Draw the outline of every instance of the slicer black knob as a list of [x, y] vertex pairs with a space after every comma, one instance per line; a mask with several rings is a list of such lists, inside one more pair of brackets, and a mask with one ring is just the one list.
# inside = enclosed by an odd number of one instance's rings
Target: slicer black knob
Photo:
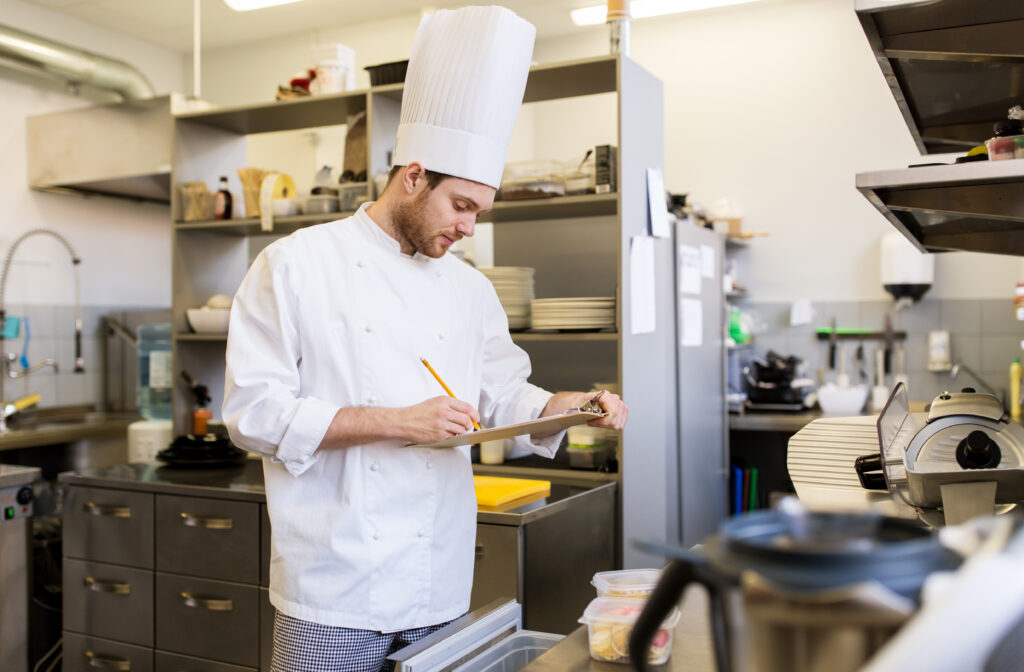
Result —
[[959, 443], [956, 452], [956, 458], [959, 465], [965, 469], [980, 469], [995, 468], [1001, 462], [1001, 452], [997, 444], [983, 431], [975, 430]]
[[965, 387], [960, 391], [963, 393], [976, 393], [976, 392], [975, 388], [969, 387]]
[[32, 488], [28, 486], [21, 487], [16, 494], [16, 502], [21, 505], [26, 505], [32, 501], [34, 494]]

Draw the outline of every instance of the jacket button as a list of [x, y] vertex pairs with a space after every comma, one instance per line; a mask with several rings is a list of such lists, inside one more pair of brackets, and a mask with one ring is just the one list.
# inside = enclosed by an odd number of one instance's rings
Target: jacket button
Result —
[[435, 276], [439, 278], [442, 276], [442, 272], [438, 270], [439, 271], [435, 271]]
[[420, 530], [417, 532], [417, 536], [421, 538], [426, 536], [426, 534], [424, 530]]
[[370, 467], [371, 471], [375, 472], [379, 470], [379, 464], [375, 462]]
[[372, 325], [368, 324], [364, 327], [364, 328], [367, 333], [369, 333], [373, 331], [373, 329]]
[[380, 540], [381, 536], [379, 532], [375, 532], [373, 535], [373, 539], [376, 540]]
[[361, 261], [356, 261], [356, 264], [355, 264], [357, 268], [363, 268], [363, 262]]
[[427, 461], [425, 467], [426, 465], [427, 470], [432, 469], [432, 462]]
[[367, 404], [372, 405], [376, 403], [378, 398], [374, 395], [372, 394], [367, 397]]
[[439, 340], [444, 340], [445, 337], [443, 332], [439, 332], [437, 336]]

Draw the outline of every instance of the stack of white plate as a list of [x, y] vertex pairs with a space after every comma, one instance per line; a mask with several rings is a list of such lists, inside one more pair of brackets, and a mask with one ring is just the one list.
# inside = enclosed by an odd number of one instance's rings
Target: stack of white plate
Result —
[[534, 269], [527, 267], [483, 267], [479, 269], [493, 284], [499, 299], [507, 315], [510, 329], [525, 329], [530, 326], [531, 304], [534, 298]]
[[595, 330], [615, 327], [615, 297], [571, 297], [563, 298], [539, 299], [532, 302], [531, 324], [534, 329], [545, 330]]

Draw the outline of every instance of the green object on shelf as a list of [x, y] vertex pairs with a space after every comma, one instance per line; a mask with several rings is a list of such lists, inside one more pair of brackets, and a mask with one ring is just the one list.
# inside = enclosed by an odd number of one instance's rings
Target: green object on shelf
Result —
[[730, 309], [729, 322], [729, 335], [736, 344], [745, 344], [750, 342], [751, 336], [745, 329], [742, 323], [742, 312], [739, 308], [733, 307]]
[[755, 466], [750, 469], [750, 487], [748, 509], [750, 511], [755, 511], [758, 507], [757, 487], [758, 481], [758, 470]]

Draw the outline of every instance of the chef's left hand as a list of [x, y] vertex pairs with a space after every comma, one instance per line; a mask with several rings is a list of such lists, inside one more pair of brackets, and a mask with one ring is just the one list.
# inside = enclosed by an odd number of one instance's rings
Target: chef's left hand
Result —
[[597, 401], [602, 409], [607, 415], [599, 419], [594, 420], [588, 423], [590, 426], [607, 428], [617, 430], [622, 430], [626, 424], [629, 411], [628, 407], [619, 396], [606, 390]]

